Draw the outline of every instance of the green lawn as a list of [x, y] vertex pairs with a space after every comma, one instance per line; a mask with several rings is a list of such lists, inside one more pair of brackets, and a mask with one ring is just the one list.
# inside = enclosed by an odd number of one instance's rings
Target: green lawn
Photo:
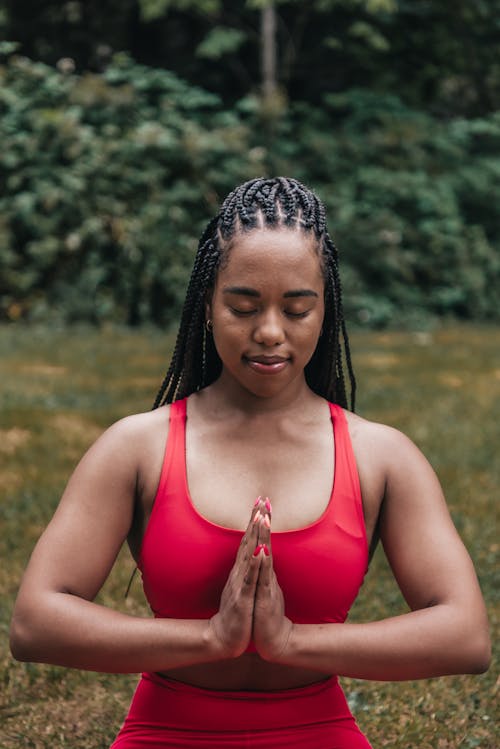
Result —
[[[96, 674], [14, 662], [7, 651], [7, 631], [13, 600], [30, 551], [55, 507], [66, 480], [83, 451], [109, 423], [125, 415], [149, 408], [167, 364], [172, 339], [153, 330], [131, 331], [111, 328], [98, 332], [86, 329], [51, 331], [45, 328], [0, 327], [0, 520], [0, 628], [0, 748], [95, 749], [108, 747], [126, 712], [137, 677]], [[358, 412], [369, 418], [391, 424], [405, 431], [429, 457], [443, 484], [456, 525], [473, 558], [489, 608], [493, 635], [498, 632], [500, 583], [495, 569], [499, 548], [497, 495], [500, 484], [500, 334], [499, 328], [454, 327], [431, 333], [360, 333], [353, 335], [352, 348], [359, 383]], [[500, 743], [496, 729], [495, 664], [488, 674], [395, 684], [342, 680], [359, 722], [375, 747], [432, 749], [470, 748], [497, 749]], [[351, 618], [367, 621], [406, 610], [379, 548]], [[124, 550], [100, 596], [102, 602], [133, 613], [147, 611], [137, 579], [130, 595], [125, 601], [124, 592], [134, 564]]]

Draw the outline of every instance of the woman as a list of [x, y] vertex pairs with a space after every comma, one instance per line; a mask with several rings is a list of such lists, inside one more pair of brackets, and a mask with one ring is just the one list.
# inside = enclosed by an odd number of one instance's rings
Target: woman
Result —
[[[399, 680], [486, 670], [490, 658], [486, 613], [472, 563], [452, 524], [437, 479], [425, 458], [407, 438], [389, 427], [369, 422], [347, 410], [343, 360], [347, 362], [353, 408], [354, 382], [343, 315], [337, 251], [327, 231], [324, 208], [315, 195], [294, 179], [253, 179], [230, 194], [200, 240], [173, 358], [152, 412], [128, 417], [108, 429], [85, 455], [70, 480], [54, 518], [36, 546], [21, 586], [12, 623], [12, 652], [16, 658], [109, 672], [144, 672], [114, 749], [149, 747], [235, 747], [343, 749], [370, 747], [349, 711], [336, 675], [366, 679]], [[379, 536], [410, 613], [366, 624], [345, 623]], [[144, 590], [156, 617], [148, 620], [113, 611], [93, 603], [126, 537], [143, 576]]]

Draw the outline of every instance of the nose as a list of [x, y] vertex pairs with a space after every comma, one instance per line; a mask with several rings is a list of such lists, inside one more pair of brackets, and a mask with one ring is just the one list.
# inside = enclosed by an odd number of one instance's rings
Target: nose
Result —
[[269, 310], [259, 314], [253, 336], [256, 343], [269, 347], [278, 345], [283, 343], [285, 339], [285, 333], [282, 322], [281, 316], [278, 311]]

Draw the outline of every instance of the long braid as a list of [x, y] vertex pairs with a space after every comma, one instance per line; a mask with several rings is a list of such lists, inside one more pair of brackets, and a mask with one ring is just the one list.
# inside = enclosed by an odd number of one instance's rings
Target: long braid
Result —
[[325, 284], [325, 313], [322, 331], [312, 358], [305, 368], [306, 380], [313, 391], [344, 407], [348, 407], [343, 361], [345, 357], [349, 379], [351, 407], [354, 411], [356, 386], [343, 310], [337, 250], [327, 231], [325, 208], [316, 195], [298, 181], [288, 177], [254, 179], [241, 185], [226, 197], [218, 214], [208, 224], [200, 240], [187, 292], [171, 363], [152, 408], [178, 400], [212, 383], [220, 374], [222, 365], [214, 344], [213, 337], [205, 328], [205, 307], [216, 278], [217, 271], [230, 249], [232, 239], [239, 232], [247, 232], [257, 228], [272, 228], [281, 226], [314, 234], [317, 241], [318, 251]]
[[351, 353], [345, 320], [343, 317], [341, 325], [344, 343], [344, 348], [351, 390], [351, 404], [350, 408], [354, 413], [356, 402], [356, 380], [353, 367]]
[[192, 360], [194, 352], [188, 350], [188, 341], [193, 345], [193, 332], [199, 329], [200, 306], [203, 313], [203, 296], [200, 292], [200, 281], [202, 289], [210, 276], [215, 277], [218, 255], [213, 248], [213, 235], [217, 225], [217, 218], [213, 218], [208, 224], [200, 240], [199, 245], [187, 291], [179, 329], [170, 366], [158, 392], [153, 407], [156, 408], [164, 403], [169, 403], [178, 399], [177, 394], [181, 381], [185, 380], [188, 369], [186, 365], [186, 360], [190, 355]]
[[[336, 261], [334, 268], [335, 283], [338, 294], [338, 315], [340, 323], [339, 338], [341, 332], [343, 340], [345, 360], [346, 361], [351, 393], [351, 403], [350, 407], [353, 412], [355, 409], [356, 382], [353, 368], [347, 329], [345, 319], [343, 313], [342, 290], [338, 265]], [[344, 382], [343, 371], [341, 366], [340, 370], [342, 377], [342, 382]], [[344, 384], [344, 393], [346, 392]], [[333, 245], [330, 239], [331, 244]]]
[[325, 241], [328, 251], [332, 258], [332, 268], [334, 280], [334, 287], [338, 295], [337, 306], [337, 313], [340, 326], [338, 337], [339, 341], [341, 331], [344, 347], [344, 352], [349, 378], [351, 394], [351, 411], [355, 410], [356, 381], [354, 373], [346, 324], [343, 312], [342, 289], [340, 278], [338, 260], [338, 252], [337, 248], [327, 232], [325, 234]]

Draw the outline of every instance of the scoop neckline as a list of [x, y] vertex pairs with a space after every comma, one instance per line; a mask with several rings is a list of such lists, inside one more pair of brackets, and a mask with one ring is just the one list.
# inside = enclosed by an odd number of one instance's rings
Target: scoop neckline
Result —
[[[333, 440], [333, 452], [334, 466], [331, 492], [326, 506], [320, 516], [307, 525], [296, 528], [272, 531], [273, 537], [282, 535], [305, 532], [314, 528], [324, 520], [331, 510], [333, 506], [336, 482], [338, 463], [337, 433], [336, 414], [334, 414], [334, 404], [324, 400], [328, 407], [330, 415], [330, 420], [332, 424]], [[184, 399], [183, 438], [183, 481], [187, 503], [193, 513], [199, 520], [213, 528], [232, 534], [238, 534], [243, 535], [247, 529], [238, 529], [218, 524], [207, 517], [198, 509], [193, 501], [189, 486], [187, 474], [187, 452], [186, 437], [187, 431], [186, 427], [188, 415], [187, 410], [187, 398]]]

